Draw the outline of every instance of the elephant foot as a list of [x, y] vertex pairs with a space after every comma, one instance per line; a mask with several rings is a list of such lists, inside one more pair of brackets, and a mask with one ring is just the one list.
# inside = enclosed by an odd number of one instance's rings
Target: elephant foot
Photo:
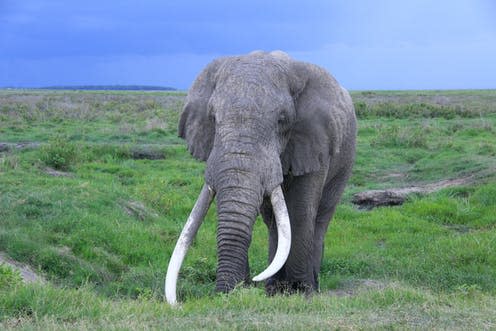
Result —
[[273, 296], [279, 294], [287, 295], [296, 294], [303, 294], [308, 296], [317, 291], [317, 287], [310, 282], [300, 281], [283, 280], [273, 279], [269, 279], [266, 284], [266, 292], [268, 296]]

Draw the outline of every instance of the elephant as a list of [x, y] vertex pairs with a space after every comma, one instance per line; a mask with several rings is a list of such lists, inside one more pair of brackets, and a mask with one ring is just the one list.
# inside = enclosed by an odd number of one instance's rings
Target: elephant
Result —
[[250, 281], [248, 250], [256, 217], [260, 214], [268, 229], [269, 239], [269, 267], [252, 281], [266, 280], [265, 286], [267, 294], [303, 292], [308, 294], [319, 290], [318, 277], [321, 265], [326, 232], [351, 173], [355, 158], [356, 116], [350, 95], [326, 70], [316, 65], [295, 60], [282, 51], [256, 51], [246, 55], [223, 57], [213, 60], [198, 76], [188, 92], [179, 122], [178, 135], [186, 140], [189, 151], [195, 159], [206, 162], [204, 177], [205, 183], [179, 238], [169, 263], [166, 277], [165, 294], [167, 302], [176, 304], [176, 284], [181, 263], [214, 197], [217, 204], [217, 251], [216, 292], [229, 292], [239, 284]]

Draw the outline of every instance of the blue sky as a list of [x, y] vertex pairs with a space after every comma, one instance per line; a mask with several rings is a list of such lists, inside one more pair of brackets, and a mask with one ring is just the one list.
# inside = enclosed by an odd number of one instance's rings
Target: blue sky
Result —
[[282, 49], [297, 59], [315, 63], [327, 68], [347, 89], [423, 89], [496, 88], [496, 1], [492, 0], [374, 0], [299, 1], [265, 0], [235, 1], [222, 0], [194, 1], [189, 0], [169, 1], [164, 0], [118, 1], [25, 0], [21, 1], [0, 0], [0, 86], [29, 87], [56, 85], [122, 84], [160, 85], [188, 89], [197, 74], [209, 61], [218, 56], [246, 53], [258, 49], [267, 50]]

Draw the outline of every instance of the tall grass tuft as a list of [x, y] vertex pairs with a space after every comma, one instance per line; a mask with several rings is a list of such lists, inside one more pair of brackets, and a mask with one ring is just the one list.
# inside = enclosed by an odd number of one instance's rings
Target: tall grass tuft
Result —
[[427, 139], [425, 135], [420, 128], [405, 127], [401, 127], [397, 125], [391, 125], [386, 128], [375, 138], [371, 140], [370, 145], [374, 147], [382, 146], [383, 147], [396, 147], [419, 148], [427, 148]]
[[1, 263], [0, 264], [0, 290], [5, 289], [9, 289], [19, 285], [22, 283], [22, 279], [18, 271], [13, 270], [13, 269], [8, 266]]
[[77, 146], [73, 143], [68, 141], [68, 139], [62, 136], [57, 136], [46, 145], [42, 146], [40, 153], [40, 158], [43, 163], [48, 166], [58, 170], [70, 170], [75, 164], [77, 160], [78, 152]]

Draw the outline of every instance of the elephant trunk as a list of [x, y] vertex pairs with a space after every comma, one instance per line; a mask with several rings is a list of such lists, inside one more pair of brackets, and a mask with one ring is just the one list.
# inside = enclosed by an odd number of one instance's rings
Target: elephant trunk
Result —
[[[249, 172], [242, 175], [238, 174], [234, 178], [243, 179], [242, 183], [233, 184], [233, 176], [227, 180], [230, 184], [219, 189], [217, 197], [218, 227], [217, 232], [218, 260], [216, 291], [229, 292], [239, 283], [243, 281], [249, 282], [248, 248], [250, 244], [253, 225], [263, 198], [262, 190], [252, 189], [246, 183], [254, 182], [249, 177]], [[291, 245], [291, 232], [288, 212], [281, 187], [277, 186], [270, 194], [270, 199], [274, 212], [278, 234], [278, 245], [274, 258], [269, 266], [262, 272], [253, 278], [254, 281], [262, 281], [274, 275], [285, 263], [289, 254]]]
[[223, 172], [218, 185], [217, 200], [218, 225], [217, 232], [218, 263], [217, 274], [216, 290], [220, 292], [228, 292], [241, 282], [249, 280], [248, 253], [248, 249], [251, 242], [251, 238], [253, 225], [259, 210], [263, 197], [261, 188], [252, 188], [248, 183], [256, 182], [253, 177], [256, 175], [237, 170]]

